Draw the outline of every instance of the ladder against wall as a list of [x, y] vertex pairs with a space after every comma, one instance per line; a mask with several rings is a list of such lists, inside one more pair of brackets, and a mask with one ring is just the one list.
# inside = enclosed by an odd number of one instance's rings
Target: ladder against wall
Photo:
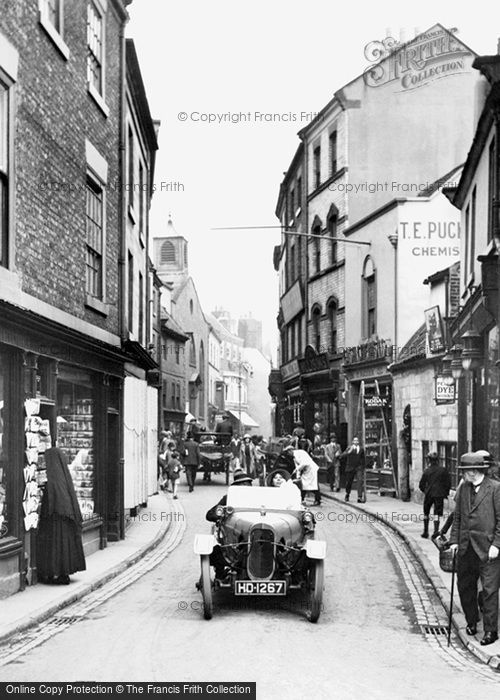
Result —
[[391, 441], [388, 431], [387, 421], [384, 409], [384, 401], [381, 395], [378, 380], [371, 382], [361, 382], [356, 419], [356, 433], [361, 437], [368, 465], [372, 460], [372, 464], [366, 471], [366, 491], [376, 492], [380, 495], [391, 495], [398, 496], [397, 482], [392, 454]]

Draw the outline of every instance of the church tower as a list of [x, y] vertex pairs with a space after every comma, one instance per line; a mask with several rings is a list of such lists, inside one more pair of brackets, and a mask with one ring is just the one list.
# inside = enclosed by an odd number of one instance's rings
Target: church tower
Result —
[[174, 227], [171, 217], [170, 216], [167, 225], [167, 234], [153, 237], [153, 250], [154, 264], [159, 278], [165, 283], [172, 283], [175, 289], [189, 276], [188, 261], [188, 243], [186, 239], [178, 234]]

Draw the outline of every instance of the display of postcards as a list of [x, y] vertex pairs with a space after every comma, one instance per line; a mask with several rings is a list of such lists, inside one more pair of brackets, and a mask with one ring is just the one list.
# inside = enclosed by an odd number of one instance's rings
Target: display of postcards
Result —
[[77, 498], [81, 499], [85, 499], [92, 498], [93, 494], [93, 489], [91, 488], [77, 488], [75, 489], [77, 497]]
[[90, 499], [78, 499], [79, 504], [82, 515], [84, 518], [94, 513], [94, 501]]
[[38, 415], [40, 410], [40, 399], [26, 399], [24, 404], [25, 408], [26, 415], [29, 416]]
[[25, 530], [35, 529], [38, 527], [39, 515], [35, 512], [30, 512], [24, 519]]
[[2, 515], [4, 507], [4, 502], [2, 501], [0, 501], [0, 516]]
[[38, 433], [28, 432], [26, 434], [26, 443], [28, 448], [34, 448], [38, 449], [40, 441], [40, 438]]
[[50, 436], [50, 421], [47, 419], [42, 419], [39, 429], [39, 431], [42, 435], [49, 436]]
[[25, 450], [26, 459], [28, 464], [34, 464], [36, 465], [38, 461], [38, 449], [36, 448], [29, 448]]
[[40, 416], [36, 415], [28, 416], [25, 420], [25, 432], [39, 432], [42, 425], [45, 421], [42, 420]]
[[39, 491], [38, 484], [34, 481], [30, 481], [26, 483], [23, 497], [23, 500], [27, 500], [32, 497], [38, 497]]
[[2, 527], [4, 522], [4, 516], [0, 514], [0, 531]]
[[46, 450], [51, 448], [52, 444], [51, 438], [50, 435], [43, 435], [40, 431], [40, 441], [39, 445], [38, 450], [40, 453], [44, 453]]
[[35, 479], [36, 471], [36, 466], [34, 464], [24, 467], [23, 471], [25, 483], [29, 482]]
[[0, 485], [3, 480], [3, 467], [0, 467]]
[[76, 405], [76, 413], [80, 415], [87, 414], [92, 414], [93, 399], [80, 399]]

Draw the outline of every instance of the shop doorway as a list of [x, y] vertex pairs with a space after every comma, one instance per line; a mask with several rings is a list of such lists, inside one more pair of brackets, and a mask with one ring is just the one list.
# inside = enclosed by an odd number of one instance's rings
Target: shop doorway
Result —
[[108, 541], [116, 541], [122, 539], [124, 535], [124, 516], [120, 496], [123, 487], [122, 466], [120, 459], [120, 445], [119, 412], [114, 409], [108, 409], [107, 414], [106, 439], [107, 448], [106, 491], [106, 510], [107, 514], [106, 521], [106, 533]]

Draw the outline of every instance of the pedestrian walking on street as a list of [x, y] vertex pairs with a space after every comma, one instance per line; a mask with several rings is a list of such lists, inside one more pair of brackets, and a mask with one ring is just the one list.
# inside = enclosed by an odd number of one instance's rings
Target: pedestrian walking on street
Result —
[[315, 498], [314, 505], [321, 506], [321, 493], [318, 484], [318, 472], [319, 468], [307, 451], [298, 449], [300, 450], [294, 450], [293, 455], [296, 467], [296, 473], [301, 485], [302, 498], [305, 506], [305, 501], [307, 492], [313, 492]]
[[240, 465], [243, 470], [253, 478], [256, 476], [256, 455], [255, 446], [251, 440], [251, 436], [245, 433], [240, 449]]
[[340, 492], [340, 460], [341, 448], [334, 433], [330, 437], [330, 442], [323, 446], [323, 452], [325, 457], [327, 469], [327, 477], [331, 492], [332, 491]]
[[193, 492], [195, 483], [196, 476], [201, 460], [199, 444], [190, 436], [185, 442], [184, 446], [185, 450], [184, 465], [186, 472], [186, 477], [189, 489], [189, 492]]
[[475, 452], [462, 455], [458, 468], [463, 471], [465, 479], [458, 491], [450, 539], [451, 548], [457, 552], [457, 582], [460, 599], [467, 623], [466, 633], [475, 636], [479, 617], [478, 604], [478, 580], [481, 580], [483, 592], [483, 625], [484, 635], [480, 643], [484, 646], [494, 643], [498, 638], [498, 618], [500, 578], [500, 482], [489, 478], [485, 473], [491, 464], [483, 455]]
[[178, 498], [177, 493], [178, 483], [182, 466], [179, 457], [179, 453], [174, 450], [168, 460], [167, 465], [167, 469], [168, 477], [172, 485], [173, 498], [176, 499]]
[[235, 472], [240, 466], [240, 441], [237, 437], [233, 435], [230, 442], [230, 471]]
[[355, 476], [357, 479], [358, 502], [362, 503], [366, 502], [365, 485], [365, 454], [363, 449], [360, 445], [358, 437], [354, 437], [351, 445], [347, 450], [340, 454], [340, 458], [345, 457], [346, 463], [345, 470], [346, 474], [345, 501], [349, 501], [352, 486]]
[[439, 527], [440, 519], [443, 515], [444, 498], [447, 498], [451, 487], [451, 481], [450, 476], [447, 470], [439, 465], [439, 458], [436, 452], [427, 454], [428, 466], [424, 471], [419, 484], [419, 488], [424, 494], [423, 510], [424, 516], [424, 528], [421, 537], [425, 538], [429, 538], [429, 521], [431, 508], [433, 508], [433, 537], [437, 537], [439, 533]]
[[47, 481], [44, 487], [42, 499], [37, 541], [37, 568], [39, 580], [46, 583], [63, 584], [70, 584], [69, 574], [85, 570], [86, 566], [82, 542], [82, 516], [65, 454], [56, 446], [45, 451], [45, 457]]

